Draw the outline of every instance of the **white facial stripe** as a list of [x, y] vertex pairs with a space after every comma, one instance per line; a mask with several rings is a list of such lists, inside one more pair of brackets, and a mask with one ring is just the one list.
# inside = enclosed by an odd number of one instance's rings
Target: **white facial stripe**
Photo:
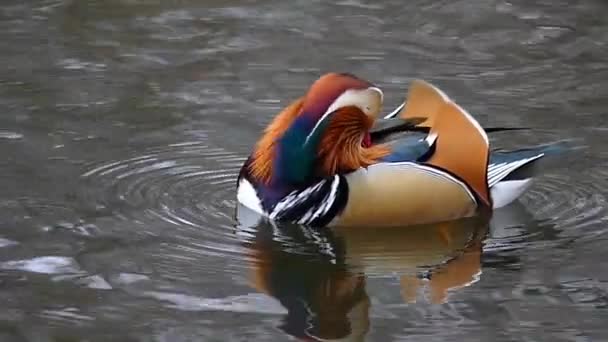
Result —
[[383, 103], [383, 94], [382, 90], [376, 87], [371, 87], [367, 89], [369, 90], [376, 91], [380, 96], [380, 103]]
[[306, 138], [305, 143], [306, 144], [319, 127], [319, 126], [327, 117], [340, 108], [350, 106], [355, 106], [368, 116], [376, 117], [380, 112], [383, 100], [383, 93], [378, 87], [371, 87], [369, 88], [360, 90], [358, 89], [348, 89], [343, 93], [330, 105], [326, 111], [317, 122]]
[[329, 111], [323, 114], [323, 115], [317, 122], [311, 131], [307, 136], [304, 144], [307, 144], [312, 135], [313, 135], [318, 128], [322, 121], [323, 122], [326, 118], [326, 117], [330, 115], [332, 112]]
[[[347, 90], [336, 99], [328, 108], [324, 115], [335, 111], [340, 108], [348, 106], [355, 106], [368, 115], [372, 113], [382, 102], [383, 98], [383, 93], [379, 88], [373, 87], [361, 90], [353, 89]], [[374, 103], [378, 95], [380, 96], [380, 100], [378, 104]]]

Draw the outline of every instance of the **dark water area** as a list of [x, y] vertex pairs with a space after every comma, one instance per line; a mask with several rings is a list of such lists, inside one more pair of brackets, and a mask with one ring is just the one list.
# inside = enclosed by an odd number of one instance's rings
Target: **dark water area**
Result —
[[[602, 0], [568, 1], [298, 1], [196, 1], [108, 0], [104, 1], [4, 0], [0, 6], [0, 263], [0, 341], [286, 341], [290, 340], [391, 341], [608, 341], [608, 3]], [[263, 128], [280, 109], [302, 93], [313, 80], [326, 71], [346, 71], [372, 81], [384, 90], [387, 110], [402, 102], [410, 80], [421, 78], [435, 83], [486, 126], [530, 126], [536, 130], [494, 134], [492, 146], [510, 148], [570, 138], [583, 147], [546, 170], [518, 203], [484, 217], [426, 227], [404, 229], [316, 231], [294, 226], [258, 225], [235, 221], [235, 176]]]

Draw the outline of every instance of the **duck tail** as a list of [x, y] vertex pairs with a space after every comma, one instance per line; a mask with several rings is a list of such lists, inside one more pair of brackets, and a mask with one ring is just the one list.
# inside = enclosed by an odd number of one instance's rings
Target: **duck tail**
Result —
[[434, 152], [425, 163], [443, 169], [458, 177], [472, 189], [480, 201], [488, 207], [492, 207], [492, 202], [488, 185], [487, 174], [489, 159], [489, 141], [486, 133], [477, 121], [463, 109], [453, 102], [447, 102], [439, 107], [433, 120], [428, 137], [433, 142]]
[[573, 140], [566, 140], [543, 145], [510, 151], [498, 151], [492, 152], [488, 169], [488, 182], [493, 200], [493, 206], [495, 209], [508, 205], [520, 196], [531, 184], [531, 179], [541, 171], [545, 171], [554, 167], [565, 164], [562, 157], [566, 154], [585, 147], [576, 144]]
[[[512, 180], [522, 180], [531, 178], [541, 170], [547, 170], [564, 164], [562, 156], [584, 148], [584, 146], [579, 145], [573, 140], [563, 140], [555, 142], [532, 147], [508, 151], [492, 151], [490, 158], [488, 176], [490, 188], [498, 182]], [[504, 168], [503, 164], [509, 165], [520, 162], [520, 166], [507, 173], [503, 172], [502, 176], [496, 172], [500, 168]]]

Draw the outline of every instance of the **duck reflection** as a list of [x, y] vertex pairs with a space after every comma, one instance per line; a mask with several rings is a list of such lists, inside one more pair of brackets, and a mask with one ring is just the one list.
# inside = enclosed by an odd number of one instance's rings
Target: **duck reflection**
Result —
[[346, 337], [353, 341], [362, 340], [369, 325], [368, 317], [369, 300], [365, 290], [365, 275], [351, 271], [344, 261], [341, 240], [329, 231], [323, 233], [294, 225], [276, 226], [269, 225], [258, 225], [256, 234], [250, 245], [252, 258], [252, 282], [256, 289], [276, 298], [289, 311], [280, 326], [285, 332], [303, 340], [341, 340]]
[[488, 229], [489, 217], [477, 217], [445, 223], [396, 229], [373, 229], [341, 228], [320, 230], [291, 224], [283, 225], [267, 222], [246, 229], [250, 233], [246, 245], [250, 248], [252, 272], [251, 279], [255, 288], [277, 299], [289, 311], [279, 327], [287, 333], [302, 340], [363, 341], [369, 327], [370, 301], [366, 291], [366, 278], [389, 274], [399, 274], [402, 298], [407, 302], [414, 302], [420, 297], [424, 289], [428, 290], [428, 300], [433, 303], [445, 303], [449, 291], [469, 285], [477, 280], [481, 272], [481, 242]]
[[428, 289], [430, 302], [437, 304], [446, 301], [448, 292], [471, 284], [478, 280], [481, 270], [482, 241], [488, 230], [488, 216], [471, 218], [431, 225], [409, 227], [405, 229], [380, 230], [340, 229], [336, 232], [344, 242], [345, 247], [346, 263], [351, 267], [360, 269], [367, 275], [399, 274], [403, 299], [409, 303], [416, 302], [421, 290]]

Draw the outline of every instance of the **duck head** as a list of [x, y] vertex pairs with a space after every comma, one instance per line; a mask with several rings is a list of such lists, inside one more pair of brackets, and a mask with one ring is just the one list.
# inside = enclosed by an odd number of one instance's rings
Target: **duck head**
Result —
[[369, 165], [376, 159], [386, 155], [383, 148], [370, 146], [369, 130], [382, 108], [383, 95], [382, 91], [369, 82], [348, 74], [328, 73], [315, 81], [304, 96], [294, 102], [282, 111], [267, 128], [263, 136], [257, 144], [250, 160], [249, 167], [250, 174], [260, 183], [274, 185], [295, 185], [304, 184], [314, 179], [354, 170], [360, 167]]

